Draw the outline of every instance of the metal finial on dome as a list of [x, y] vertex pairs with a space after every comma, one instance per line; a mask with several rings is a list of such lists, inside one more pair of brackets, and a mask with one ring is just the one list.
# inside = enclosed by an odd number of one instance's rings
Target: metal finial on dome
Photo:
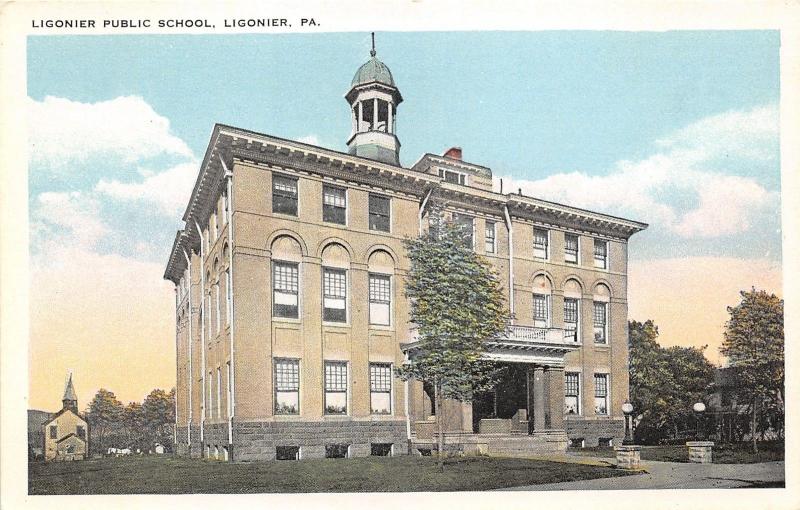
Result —
[[372, 41], [372, 48], [370, 52], [371, 57], [375, 57], [376, 56], [375, 43], [375, 33], [373, 32], [371, 33]]

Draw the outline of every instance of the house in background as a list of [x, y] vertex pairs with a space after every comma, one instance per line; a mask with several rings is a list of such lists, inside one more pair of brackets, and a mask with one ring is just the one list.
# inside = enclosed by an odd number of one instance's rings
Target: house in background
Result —
[[425, 231], [431, 203], [443, 204], [448, 218], [467, 227], [474, 250], [496, 268], [514, 319], [505, 336], [487, 341], [485, 356], [511, 367], [495, 391], [477, 397], [473, 403], [442, 402], [446, 432], [461, 443], [491, 454], [525, 454], [566, 449], [568, 441], [577, 446], [614, 446], [625, 436], [621, 406], [628, 397], [627, 257], [629, 238], [648, 225], [515, 193], [494, 192], [491, 168], [465, 161], [460, 147], [439, 155], [428, 153], [407, 169], [399, 164], [398, 107], [404, 99], [388, 67], [376, 57], [374, 47], [369, 60], [357, 70], [346, 96], [351, 124], [346, 153], [229, 126], [215, 126], [163, 276], [175, 284], [177, 379], [177, 453], [229, 460], [282, 459], [400, 454], [432, 448], [434, 403], [425, 381], [400, 382], [392, 371], [417, 349], [409, 318], [409, 305], [404, 295], [409, 263], [402, 241]]
[[81, 460], [88, 457], [88, 428], [86, 420], [79, 414], [77, 397], [74, 388], [71, 374], [70, 374], [62, 400], [62, 409], [44, 422], [42, 426], [42, 432], [44, 439], [43, 449], [45, 461], [62, 461]]

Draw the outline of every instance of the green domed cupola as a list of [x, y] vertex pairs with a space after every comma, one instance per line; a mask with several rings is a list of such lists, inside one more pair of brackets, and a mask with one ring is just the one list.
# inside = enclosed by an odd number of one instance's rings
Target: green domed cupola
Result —
[[371, 52], [371, 58], [358, 69], [351, 83], [351, 87], [376, 82], [384, 84], [396, 88], [396, 86], [390, 70], [385, 64], [376, 58], [374, 49]]
[[403, 100], [388, 66], [376, 58], [374, 35], [372, 32], [372, 49], [370, 53], [370, 59], [357, 70], [351, 83], [351, 88], [345, 97], [351, 107], [352, 131], [347, 143], [350, 155], [351, 154], [399, 166], [399, 153], [400, 143], [395, 134], [396, 108]]

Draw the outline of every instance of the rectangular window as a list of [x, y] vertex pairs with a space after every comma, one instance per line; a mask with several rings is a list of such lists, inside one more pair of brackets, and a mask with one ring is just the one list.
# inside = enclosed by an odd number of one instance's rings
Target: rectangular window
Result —
[[487, 221], [485, 231], [485, 249], [486, 253], [496, 253], [495, 234], [495, 223]]
[[594, 313], [593, 315], [594, 337], [594, 343], [604, 344], [607, 343], [607, 304], [603, 302], [593, 302]]
[[216, 387], [217, 391], [216, 398], [216, 416], [218, 420], [221, 415], [221, 398], [222, 394], [221, 389], [221, 368], [217, 366], [216, 373]]
[[390, 198], [378, 195], [370, 194], [369, 197], [369, 229], [386, 232], [390, 232]]
[[226, 364], [226, 372], [227, 390], [226, 394], [227, 400], [227, 407], [226, 405], [227, 413], [227, 417], [231, 417], [233, 414], [232, 384], [232, 379], [231, 364], [229, 360]]
[[535, 228], [534, 230], [533, 251], [534, 257], [542, 259], [548, 259], [548, 250], [549, 246], [548, 231], [543, 229]]
[[578, 299], [572, 298], [564, 298], [564, 326], [566, 334], [565, 337], [575, 342], [578, 342], [580, 338], [578, 330], [580, 321], [579, 318], [579, 303]]
[[50, 438], [53, 439], [57, 439], [57, 426], [55, 425], [51, 425], [49, 428]]
[[223, 209], [223, 225], [227, 224], [228, 220], [229, 210], [229, 204], [227, 195], [227, 191], [221, 194]]
[[465, 236], [466, 242], [468, 247], [474, 247], [474, 243], [473, 239], [474, 235], [474, 218], [470, 216], [462, 214], [457, 213], [453, 213], [453, 220], [457, 225], [461, 226]]
[[298, 307], [299, 277], [298, 264], [285, 262], [273, 262], [273, 317], [298, 318]]
[[544, 328], [549, 327], [549, 296], [544, 294], [534, 294], [533, 297], [534, 327]]
[[230, 324], [232, 316], [232, 283], [231, 276], [229, 270], [225, 270], [226, 294], [226, 324]]
[[371, 414], [391, 414], [392, 410], [391, 400], [392, 378], [392, 371], [391, 364], [383, 363], [370, 363], [369, 367], [370, 373], [370, 388]]
[[208, 340], [211, 336], [211, 291], [209, 291], [207, 296], [206, 297], [206, 310], [208, 310], [208, 330], [207, 328], [208, 333], [206, 336], [206, 340]]
[[346, 270], [323, 268], [323, 320], [329, 322], [346, 322], [347, 318], [346, 299], [347, 291]]
[[85, 439], [85, 430], [84, 426], [80, 425], [79, 424], [76, 428], [76, 434], [79, 438], [84, 439]]
[[601, 447], [612, 447], [613, 445], [613, 438], [609, 438], [607, 437], [605, 438], [599, 438], [598, 441], [598, 446]]
[[466, 183], [466, 176], [460, 173], [447, 170], [439, 169], [439, 176], [444, 178], [445, 181], [449, 183], [465, 185]]
[[325, 389], [325, 414], [334, 415], [343, 415], [347, 414], [347, 362], [331, 362], [327, 361], [324, 363]]
[[579, 238], [577, 235], [569, 234], [565, 234], [565, 262], [574, 264], [578, 264], [579, 260]]
[[220, 293], [219, 284], [214, 286], [215, 296], [215, 301], [216, 313], [215, 317], [216, 325], [216, 332], [219, 333], [221, 328], [221, 316], [220, 297]]
[[300, 456], [300, 448], [297, 446], [276, 446], [276, 460], [299, 460]]
[[287, 415], [294, 415], [299, 414], [299, 360], [295, 359], [275, 359], [274, 364], [275, 381], [274, 385], [275, 389], [275, 414]]
[[278, 213], [297, 216], [298, 206], [298, 183], [297, 179], [277, 175], [273, 175], [273, 213]]
[[213, 241], [217, 240], [219, 236], [219, 223], [216, 212], [214, 213], [213, 213], [209, 223], [213, 223]]
[[594, 242], [594, 267], [604, 269], [608, 269], [608, 242], [595, 239]]
[[565, 414], [570, 415], [580, 415], [580, 373], [565, 372]]
[[595, 414], [600, 415], [608, 415], [608, 374], [594, 374], [595, 398]]
[[323, 186], [323, 221], [345, 225], [346, 223], [346, 191], [345, 189], [328, 186]]
[[369, 274], [369, 323], [375, 325], [381, 325], [388, 326], [391, 322], [391, 277], [387, 275], [373, 274]]
[[213, 403], [213, 395], [212, 391], [213, 385], [212, 373], [210, 370], [208, 373], [207, 385], [208, 387], [208, 400], [206, 406], [206, 417], [211, 418], [212, 417]]

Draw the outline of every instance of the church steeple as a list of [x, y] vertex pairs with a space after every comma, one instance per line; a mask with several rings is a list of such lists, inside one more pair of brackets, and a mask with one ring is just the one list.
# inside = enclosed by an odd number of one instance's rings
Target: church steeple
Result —
[[63, 409], [72, 409], [77, 415], [78, 411], [77, 398], [72, 379], [72, 373], [70, 373], [68, 381], [65, 388], [64, 395], [62, 399]]
[[347, 144], [351, 154], [392, 164], [399, 165], [399, 153], [400, 143], [395, 134], [396, 108], [402, 101], [402, 97], [387, 66], [376, 57], [375, 42], [373, 31], [370, 59], [358, 69], [351, 83], [351, 88], [345, 97], [351, 107], [352, 132]]

